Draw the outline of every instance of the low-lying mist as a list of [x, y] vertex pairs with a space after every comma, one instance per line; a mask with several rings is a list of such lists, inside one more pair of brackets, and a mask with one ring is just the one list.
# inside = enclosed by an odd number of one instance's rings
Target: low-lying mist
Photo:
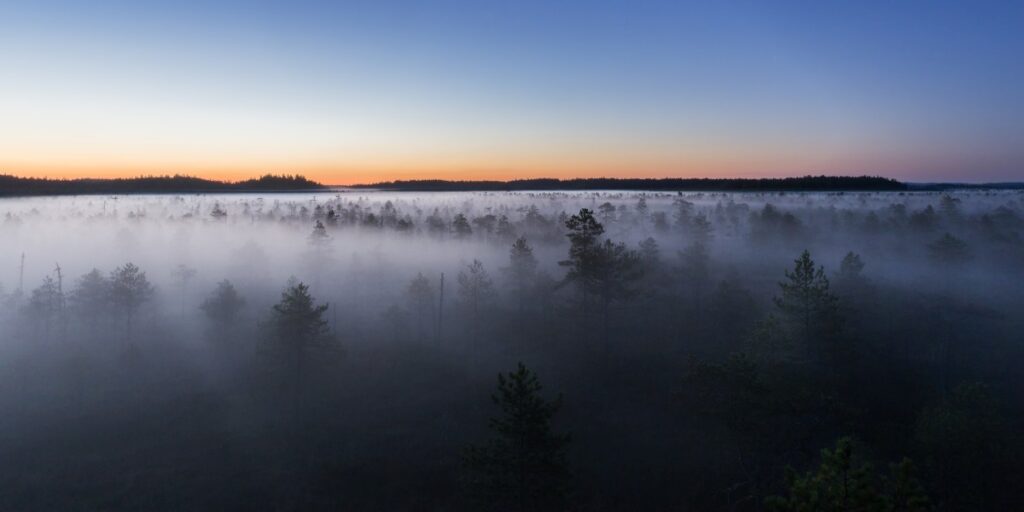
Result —
[[[869, 469], [879, 500], [894, 502], [888, 464], [912, 460], [914, 485], [931, 506], [950, 511], [1012, 507], [1024, 391], [1020, 384], [1024, 259], [1024, 193], [974, 190], [945, 193], [640, 193], [636, 192], [440, 193], [336, 192], [315, 194], [79, 196], [0, 200], [0, 408], [0, 508], [15, 510], [115, 509], [434, 510], [754, 510], [795, 506], [798, 495], [784, 468], [824, 472], [821, 449], [851, 450]], [[520, 362], [543, 387], [533, 395], [549, 401], [550, 431], [543, 451], [515, 455], [492, 419], [507, 411], [497, 376], [512, 380]]]

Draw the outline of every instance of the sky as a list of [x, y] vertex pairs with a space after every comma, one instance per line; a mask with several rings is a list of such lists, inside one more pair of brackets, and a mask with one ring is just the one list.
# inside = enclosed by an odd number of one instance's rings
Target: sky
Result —
[[873, 174], [914, 181], [1024, 181], [1024, 2], [864, 1], [727, 1], [567, 0], [198, 2], [36, 1], [0, 0], [0, 174], [57, 177], [111, 177], [180, 173], [233, 181], [267, 173], [298, 173], [332, 185], [402, 179], [507, 179], [541, 177], [750, 177], [819, 174]]

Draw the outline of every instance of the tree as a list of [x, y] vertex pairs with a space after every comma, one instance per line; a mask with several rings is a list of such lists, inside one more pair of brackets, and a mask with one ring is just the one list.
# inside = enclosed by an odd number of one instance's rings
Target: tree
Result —
[[323, 317], [329, 306], [328, 304], [316, 304], [314, 298], [310, 295], [308, 286], [292, 279], [281, 295], [281, 300], [272, 307], [271, 330], [272, 346], [285, 360], [290, 367], [293, 389], [297, 393], [302, 387], [307, 359], [312, 351], [330, 346], [333, 340], [330, 339], [327, 321]]
[[54, 324], [61, 311], [61, 305], [63, 301], [63, 297], [59, 289], [57, 282], [50, 276], [46, 276], [40, 286], [32, 291], [28, 303], [27, 308], [32, 318], [33, 323], [42, 327], [44, 339], [49, 336], [51, 326]]
[[691, 243], [700, 245], [706, 247], [711, 243], [714, 229], [711, 223], [703, 213], [693, 217], [690, 226]]
[[111, 299], [111, 283], [98, 269], [94, 269], [79, 278], [75, 287], [71, 294], [71, 304], [75, 313], [95, 332], [98, 326], [110, 313]]
[[698, 317], [702, 316], [705, 291], [710, 286], [711, 264], [709, 249], [713, 229], [705, 215], [701, 214], [692, 218], [688, 216], [687, 232], [690, 236], [690, 243], [684, 250], [679, 253], [679, 270], [681, 286], [689, 290], [694, 311]]
[[225, 279], [219, 283], [211, 295], [203, 301], [200, 308], [216, 329], [217, 338], [223, 338], [227, 336], [227, 332], [235, 321], [239, 313], [245, 305], [245, 300], [238, 293], [236, 289], [230, 281]]
[[567, 236], [570, 241], [569, 258], [558, 263], [569, 268], [562, 284], [575, 283], [582, 293], [582, 304], [585, 321], [587, 317], [589, 299], [596, 286], [603, 254], [600, 249], [599, 237], [604, 233], [604, 228], [594, 217], [589, 209], [583, 208], [579, 213], [572, 216], [564, 223], [569, 232]]
[[602, 221], [607, 223], [608, 222], [613, 222], [615, 219], [616, 207], [609, 202], [605, 202], [598, 206], [598, 211]]
[[460, 271], [457, 278], [458, 284], [458, 293], [463, 306], [471, 315], [475, 324], [479, 319], [480, 309], [485, 306], [493, 299], [495, 292], [492, 280], [480, 261], [475, 259], [466, 268]]
[[188, 283], [197, 275], [197, 270], [180, 263], [171, 273], [173, 278], [178, 284], [180, 295], [180, 301], [181, 317], [184, 321], [185, 313], [185, 302]]
[[407, 292], [411, 308], [416, 318], [416, 327], [417, 339], [421, 341], [425, 332], [427, 320], [431, 317], [434, 301], [434, 292], [429, 280], [422, 273], [418, 273], [416, 278], [411, 281], [408, 287]]
[[452, 224], [452, 230], [456, 238], [468, 238], [472, 233], [472, 229], [470, 224], [466, 217], [461, 213], [457, 213], [453, 219]]
[[145, 275], [135, 264], [129, 262], [113, 271], [110, 277], [110, 294], [112, 303], [125, 320], [126, 335], [130, 335], [133, 318], [139, 308], [152, 297], [154, 290]]
[[884, 484], [880, 484], [870, 465], [854, 457], [853, 441], [847, 436], [838, 440], [834, 449], [822, 449], [819, 468], [800, 476], [791, 468], [787, 468], [785, 496], [770, 496], [765, 503], [769, 510], [784, 512], [824, 512], [923, 511], [928, 510], [927, 499], [920, 485], [913, 477], [913, 466], [909, 459], [891, 467], [892, 475]]
[[316, 220], [312, 231], [309, 236], [309, 243], [315, 247], [320, 247], [326, 245], [331, 240], [324, 224], [320, 220]]
[[846, 255], [841, 262], [839, 271], [837, 276], [839, 281], [852, 285], [859, 282], [863, 279], [862, 272], [865, 266], [860, 256], [850, 251]]
[[571, 216], [565, 223], [570, 232], [566, 236], [570, 239], [569, 258], [559, 263], [569, 268], [564, 279], [559, 286], [572, 283], [581, 291], [581, 301], [584, 325], [589, 324], [590, 303], [594, 298], [598, 300], [604, 314], [604, 330], [606, 338], [609, 332], [609, 309], [612, 302], [629, 297], [632, 291], [628, 284], [642, 276], [642, 271], [639, 264], [640, 259], [636, 251], [630, 250], [623, 244], [616, 244], [608, 240], [600, 243], [600, 237], [604, 232], [604, 228], [593, 216], [591, 211], [584, 208], [576, 215]]
[[520, 321], [523, 321], [526, 299], [535, 277], [538, 263], [532, 248], [528, 243], [525, 237], [519, 237], [512, 245], [509, 252], [509, 266], [504, 269], [507, 276], [514, 286], [517, 298]]
[[571, 437], [553, 432], [550, 421], [561, 406], [561, 396], [552, 401], [545, 400], [541, 395], [542, 387], [535, 374], [519, 363], [516, 371], [498, 375], [498, 391], [491, 399], [501, 410], [501, 416], [490, 419], [489, 426], [494, 436], [482, 445], [472, 445], [462, 454], [469, 492], [487, 508], [505, 511], [552, 511], [565, 509], [570, 477], [565, 452]]
[[593, 279], [595, 296], [599, 299], [602, 308], [604, 336], [607, 342], [610, 331], [611, 305], [617, 301], [626, 300], [634, 294], [632, 283], [643, 275], [643, 270], [640, 264], [640, 257], [636, 251], [628, 249], [625, 244], [612, 242], [607, 239], [599, 248]]
[[660, 266], [660, 250], [656, 240], [652, 237], [648, 237], [639, 243], [639, 253], [641, 261], [646, 268], [654, 270]]
[[886, 509], [893, 512], [923, 512], [931, 509], [929, 499], [924, 487], [916, 476], [916, 467], [911, 459], [905, 457], [898, 463], [890, 465], [890, 476], [884, 481], [885, 497], [887, 505]]
[[215, 220], [221, 220], [227, 217], [227, 212], [223, 209], [219, 203], [215, 203], [209, 215]]
[[507, 216], [503, 214], [498, 218], [497, 225], [495, 229], [495, 234], [499, 239], [504, 241], [513, 239], [515, 236], [514, 230]]
[[[838, 329], [837, 298], [831, 293], [829, 281], [822, 266], [816, 268], [809, 252], [804, 250], [799, 259], [794, 261], [794, 269], [785, 271], [786, 281], [780, 282], [781, 295], [774, 298], [775, 304], [798, 330], [806, 347], [815, 348], [812, 344], [813, 339], [819, 336], [826, 338], [826, 343], [835, 343]], [[839, 356], [833, 352], [832, 356]]]
[[689, 370], [684, 377], [684, 388], [677, 396], [689, 407], [695, 411], [712, 416], [737, 433], [748, 435], [758, 430], [769, 407], [769, 389], [760, 374], [757, 363], [743, 353], [734, 353], [723, 363], [711, 363], [694, 359], [689, 362]]
[[645, 195], [641, 194], [637, 202], [636, 207], [636, 211], [642, 227], [644, 226], [648, 217], [649, 209]]
[[673, 203], [674, 208], [673, 217], [675, 223], [680, 229], [687, 230], [690, 226], [690, 222], [694, 204], [686, 200], [681, 197], [677, 197]]
[[929, 256], [933, 262], [943, 265], [947, 265], [951, 266], [965, 263], [971, 259], [971, 255], [966, 242], [958, 238], [947, 232], [942, 237], [928, 245]]

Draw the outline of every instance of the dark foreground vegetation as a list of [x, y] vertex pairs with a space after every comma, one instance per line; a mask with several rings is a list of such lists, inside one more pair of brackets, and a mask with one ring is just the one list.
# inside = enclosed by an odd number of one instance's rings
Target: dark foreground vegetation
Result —
[[971, 191], [952, 194], [876, 193], [675, 194], [643, 193], [322, 194], [288, 201], [240, 196], [18, 199], [0, 202], [0, 282], [0, 484], [0, 510], [731, 510], [836, 511], [1013, 510], [1020, 504], [1024, 299], [1024, 193]]

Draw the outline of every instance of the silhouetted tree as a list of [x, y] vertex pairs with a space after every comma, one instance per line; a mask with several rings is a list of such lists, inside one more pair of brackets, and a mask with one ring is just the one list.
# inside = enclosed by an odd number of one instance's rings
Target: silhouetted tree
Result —
[[110, 314], [111, 302], [111, 283], [98, 269], [94, 269], [79, 278], [76, 285], [71, 294], [71, 306], [77, 316], [95, 333], [100, 323]]
[[461, 213], [457, 213], [453, 219], [452, 224], [452, 231], [457, 238], [466, 238], [472, 235], [472, 228], [466, 217]]
[[538, 263], [532, 248], [528, 243], [525, 237], [519, 237], [512, 245], [509, 252], [509, 266], [504, 269], [509, 280], [515, 288], [519, 316], [521, 322], [524, 316], [526, 300], [534, 282]]
[[505, 241], [513, 239], [515, 236], [515, 232], [507, 216], [502, 214], [498, 219], [497, 225], [495, 229], [495, 233], [499, 240]]
[[236, 289], [230, 281], [225, 279], [217, 284], [215, 289], [209, 297], [204, 300], [200, 307], [214, 327], [215, 331], [214, 335], [219, 340], [229, 337], [229, 331], [236, 321], [238, 315], [245, 305], [245, 300], [238, 293]]
[[676, 226], [685, 231], [689, 229], [691, 217], [693, 212], [693, 203], [686, 200], [681, 197], [677, 197], [673, 203], [673, 218]]
[[601, 266], [604, 262], [600, 244], [600, 237], [604, 232], [604, 228], [593, 216], [592, 212], [584, 207], [578, 214], [572, 216], [566, 221], [565, 225], [569, 232], [566, 236], [570, 239], [569, 258], [558, 263], [568, 268], [563, 284], [570, 283], [575, 284], [581, 292], [584, 321], [588, 319], [588, 305], [598, 283], [599, 275], [602, 271]]
[[328, 322], [323, 318], [329, 306], [325, 304], [317, 305], [309, 292], [308, 285], [292, 280], [281, 294], [281, 300], [272, 307], [271, 328], [271, 348], [284, 359], [290, 370], [293, 389], [297, 396], [303, 385], [306, 365], [311, 352], [317, 349], [329, 347], [333, 341], [329, 336]]
[[480, 315], [481, 309], [487, 306], [496, 294], [491, 278], [479, 260], [473, 260], [473, 262], [460, 271], [457, 277], [459, 298], [463, 307], [470, 315], [474, 330], [479, 326]]
[[133, 319], [139, 308], [151, 298], [154, 292], [153, 286], [149, 282], [144, 273], [135, 265], [130, 262], [112, 271], [109, 281], [111, 302], [124, 319], [126, 334], [130, 336]]
[[427, 324], [432, 315], [434, 303], [434, 292], [429, 280], [422, 273], [418, 273], [416, 278], [413, 279], [409, 285], [407, 291], [411, 309], [416, 319], [416, 327], [417, 339], [421, 341], [426, 332]]
[[919, 483], [914, 479], [912, 463], [907, 459], [891, 467], [892, 475], [887, 482], [880, 483], [871, 466], [855, 457], [851, 438], [844, 437], [838, 440], [833, 450], [823, 449], [821, 453], [821, 463], [816, 470], [800, 475], [791, 469], [787, 469], [787, 495], [769, 497], [765, 504], [770, 510], [782, 512], [855, 512], [894, 511], [923, 512], [928, 510], [928, 500]]
[[63, 298], [56, 281], [51, 276], [46, 276], [40, 286], [32, 291], [28, 300], [27, 309], [33, 323], [41, 333], [43, 339], [47, 339], [53, 326], [57, 323]]
[[592, 275], [592, 283], [594, 295], [599, 299], [602, 310], [603, 326], [606, 342], [610, 333], [611, 305], [616, 302], [625, 300], [631, 297], [634, 292], [633, 283], [643, 275], [643, 269], [640, 264], [640, 258], [636, 251], [630, 250], [623, 243], [616, 244], [607, 239], [598, 249]]
[[541, 396], [542, 387], [535, 374], [520, 363], [516, 371], [498, 375], [498, 391], [492, 398], [503, 414], [490, 420], [490, 429], [495, 435], [484, 444], [470, 446], [463, 455], [467, 487], [483, 508], [505, 511], [552, 511], [563, 510], [567, 504], [569, 474], [565, 451], [570, 439], [568, 435], [557, 434], [552, 431], [551, 419], [561, 406], [561, 397], [549, 402]]
[[639, 256], [642, 263], [646, 269], [650, 269], [652, 271], [656, 270], [661, 264], [660, 257], [660, 250], [657, 242], [653, 237], [649, 237], [640, 242], [639, 247]]
[[838, 274], [837, 275], [838, 281], [847, 285], [854, 286], [863, 280], [862, 272], [865, 266], [860, 256], [851, 251], [847, 253], [841, 262]]
[[945, 233], [942, 237], [928, 245], [929, 255], [934, 262], [944, 265], [960, 265], [970, 260], [971, 256], [966, 242], [956, 237], [949, 233]]
[[823, 267], [816, 267], [809, 252], [805, 250], [795, 262], [793, 270], [784, 272], [787, 280], [779, 283], [781, 294], [773, 299], [778, 308], [798, 330], [802, 341], [808, 349], [815, 351], [816, 356], [839, 356], [833, 351], [822, 351], [823, 346], [815, 345], [815, 338], [822, 345], [836, 343], [838, 324], [837, 300], [830, 290], [830, 284]]
[[695, 316], [701, 319], [703, 312], [704, 296], [711, 283], [711, 261], [709, 249], [712, 233], [712, 226], [704, 214], [686, 218], [690, 220], [685, 228], [690, 237], [690, 242], [686, 248], [679, 253], [679, 266], [680, 284], [682, 289], [689, 294]]
[[215, 203], [209, 215], [215, 220], [221, 220], [227, 217], [227, 212], [223, 209], [219, 203]]
[[609, 223], [614, 222], [615, 219], [616, 207], [609, 202], [605, 202], [598, 206], [598, 212], [600, 216], [602, 222]]
[[330, 238], [325, 226], [320, 220], [316, 220], [312, 231], [309, 236], [309, 241], [311, 245], [320, 246], [327, 244], [329, 242]]

